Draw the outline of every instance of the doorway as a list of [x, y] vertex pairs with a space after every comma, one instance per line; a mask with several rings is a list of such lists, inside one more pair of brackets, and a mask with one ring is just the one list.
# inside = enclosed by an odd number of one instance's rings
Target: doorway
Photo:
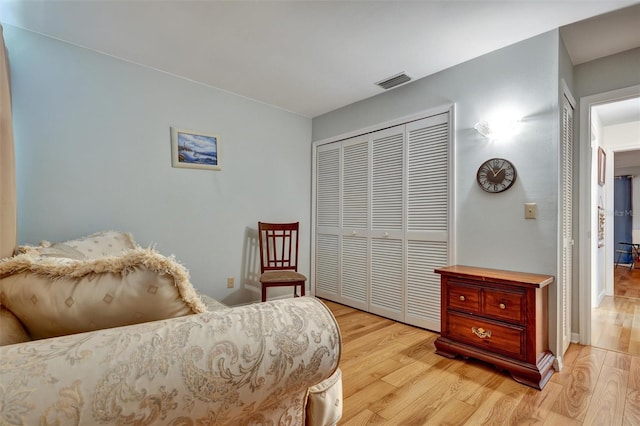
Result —
[[[640, 213], [640, 195], [640, 145], [633, 145], [634, 150], [613, 151], [613, 192], [613, 197], [607, 197], [607, 205], [612, 213], [607, 230], [612, 229], [613, 240], [607, 239], [609, 251], [613, 251], [613, 268], [610, 275], [605, 276], [605, 293], [601, 295], [591, 292], [595, 299], [591, 312], [591, 345], [597, 347], [640, 356], [640, 264], [638, 260], [638, 246], [627, 245], [640, 243]], [[593, 289], [600, 286], [591, 284]]]
[[[580, 239], [579, 264], [579, 343], [620, 351], [629, 351], [633, 320], [633, 315], [627, 317], [625, 312], [635, 311], [635, 307], [628, 304], [636, 301], [619, 293], [616, 297], [614, 276], [621, 280], [640, 280], [640, 267], [628, 269], [626, 276], [621, 268], [615, 268], [615, 241], [613, 235], [613, 223], [616, 212], [613, 206], [613, 188], [615, 175], [640, 175], [640, 163], [624, 166], [638, 168], [629, 172], [621, 169], [620, 164], [626, 161], [637, 161], [640, 155], [634, 151], [640, 150], [640, 85], [582, 98], [581, 100], [580, 155], [581, 170], [580, 174], [581, 190], [579, 221], [580, 235], [588, 237]], [[617, 329], [605, 329], [603, 321], [611, 321]], [[600, 311], [595, 311], [596, 307], [602, 307]], [[640, 325], [640, 317], [635, 321]], [[640, 341], [637, 348], [640, 354]], [[599, 185], [599, 172], [601, 180]]]

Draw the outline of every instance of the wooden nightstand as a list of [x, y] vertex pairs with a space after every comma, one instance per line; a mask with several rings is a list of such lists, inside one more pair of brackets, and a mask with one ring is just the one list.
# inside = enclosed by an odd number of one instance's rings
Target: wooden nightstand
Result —
[[441, 275], [441, 336], [435, 341], [436, 353], [451, 358], [458, 356], [475, 358], [494, 364], [497, 368], [507, 370], [515, 380], [541, 390], [553, 373], [554, 356], [548, 349], [548, 285], [554, 281], [554, 276], [463, 266], [450, 266], [434, 270]]

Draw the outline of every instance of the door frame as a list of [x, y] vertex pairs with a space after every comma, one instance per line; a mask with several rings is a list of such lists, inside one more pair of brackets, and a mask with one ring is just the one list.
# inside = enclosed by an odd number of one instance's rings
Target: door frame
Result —
[[597, 238], [593, 233], [597, 212], [597, 206], [592, 197], [592, 190], [597, 178], [593, 169], [593, 150], [591, 138], [591, 108], [595, 106], [640, 96], [640, 85], [628, 87], [600, 93], [580, 98], [580, 109], [579, 158], [580, 172], [579, 233], [580, 239], [578, 260], [579, 264], [578, 279], [579, 301], [579, 344], [591, 345], [591, 331], [592, 261], [596, 251]]

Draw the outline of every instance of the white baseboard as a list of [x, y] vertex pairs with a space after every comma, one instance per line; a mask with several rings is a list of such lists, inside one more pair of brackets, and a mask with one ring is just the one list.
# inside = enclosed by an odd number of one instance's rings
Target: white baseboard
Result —
[[580, 339], [580, 334], [578, 333], [573, 332], [571, 335], [571, 343], [579, 343]]
[[553, 365], [554, 369], [556, 372], [560, 372], [564, 366], [563, 357], [561, 356], [556, 356]]

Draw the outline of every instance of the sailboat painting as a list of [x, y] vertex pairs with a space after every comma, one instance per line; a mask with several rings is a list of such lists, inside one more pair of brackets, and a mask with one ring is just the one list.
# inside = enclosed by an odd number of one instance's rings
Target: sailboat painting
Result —
[[218, 135], [192, 131], [188, 130], [171, 127], [172, 159], [172, 166], [180, 168], [192, 168], [216, 170], [221, 170], [220, 162], [219, 139]]

